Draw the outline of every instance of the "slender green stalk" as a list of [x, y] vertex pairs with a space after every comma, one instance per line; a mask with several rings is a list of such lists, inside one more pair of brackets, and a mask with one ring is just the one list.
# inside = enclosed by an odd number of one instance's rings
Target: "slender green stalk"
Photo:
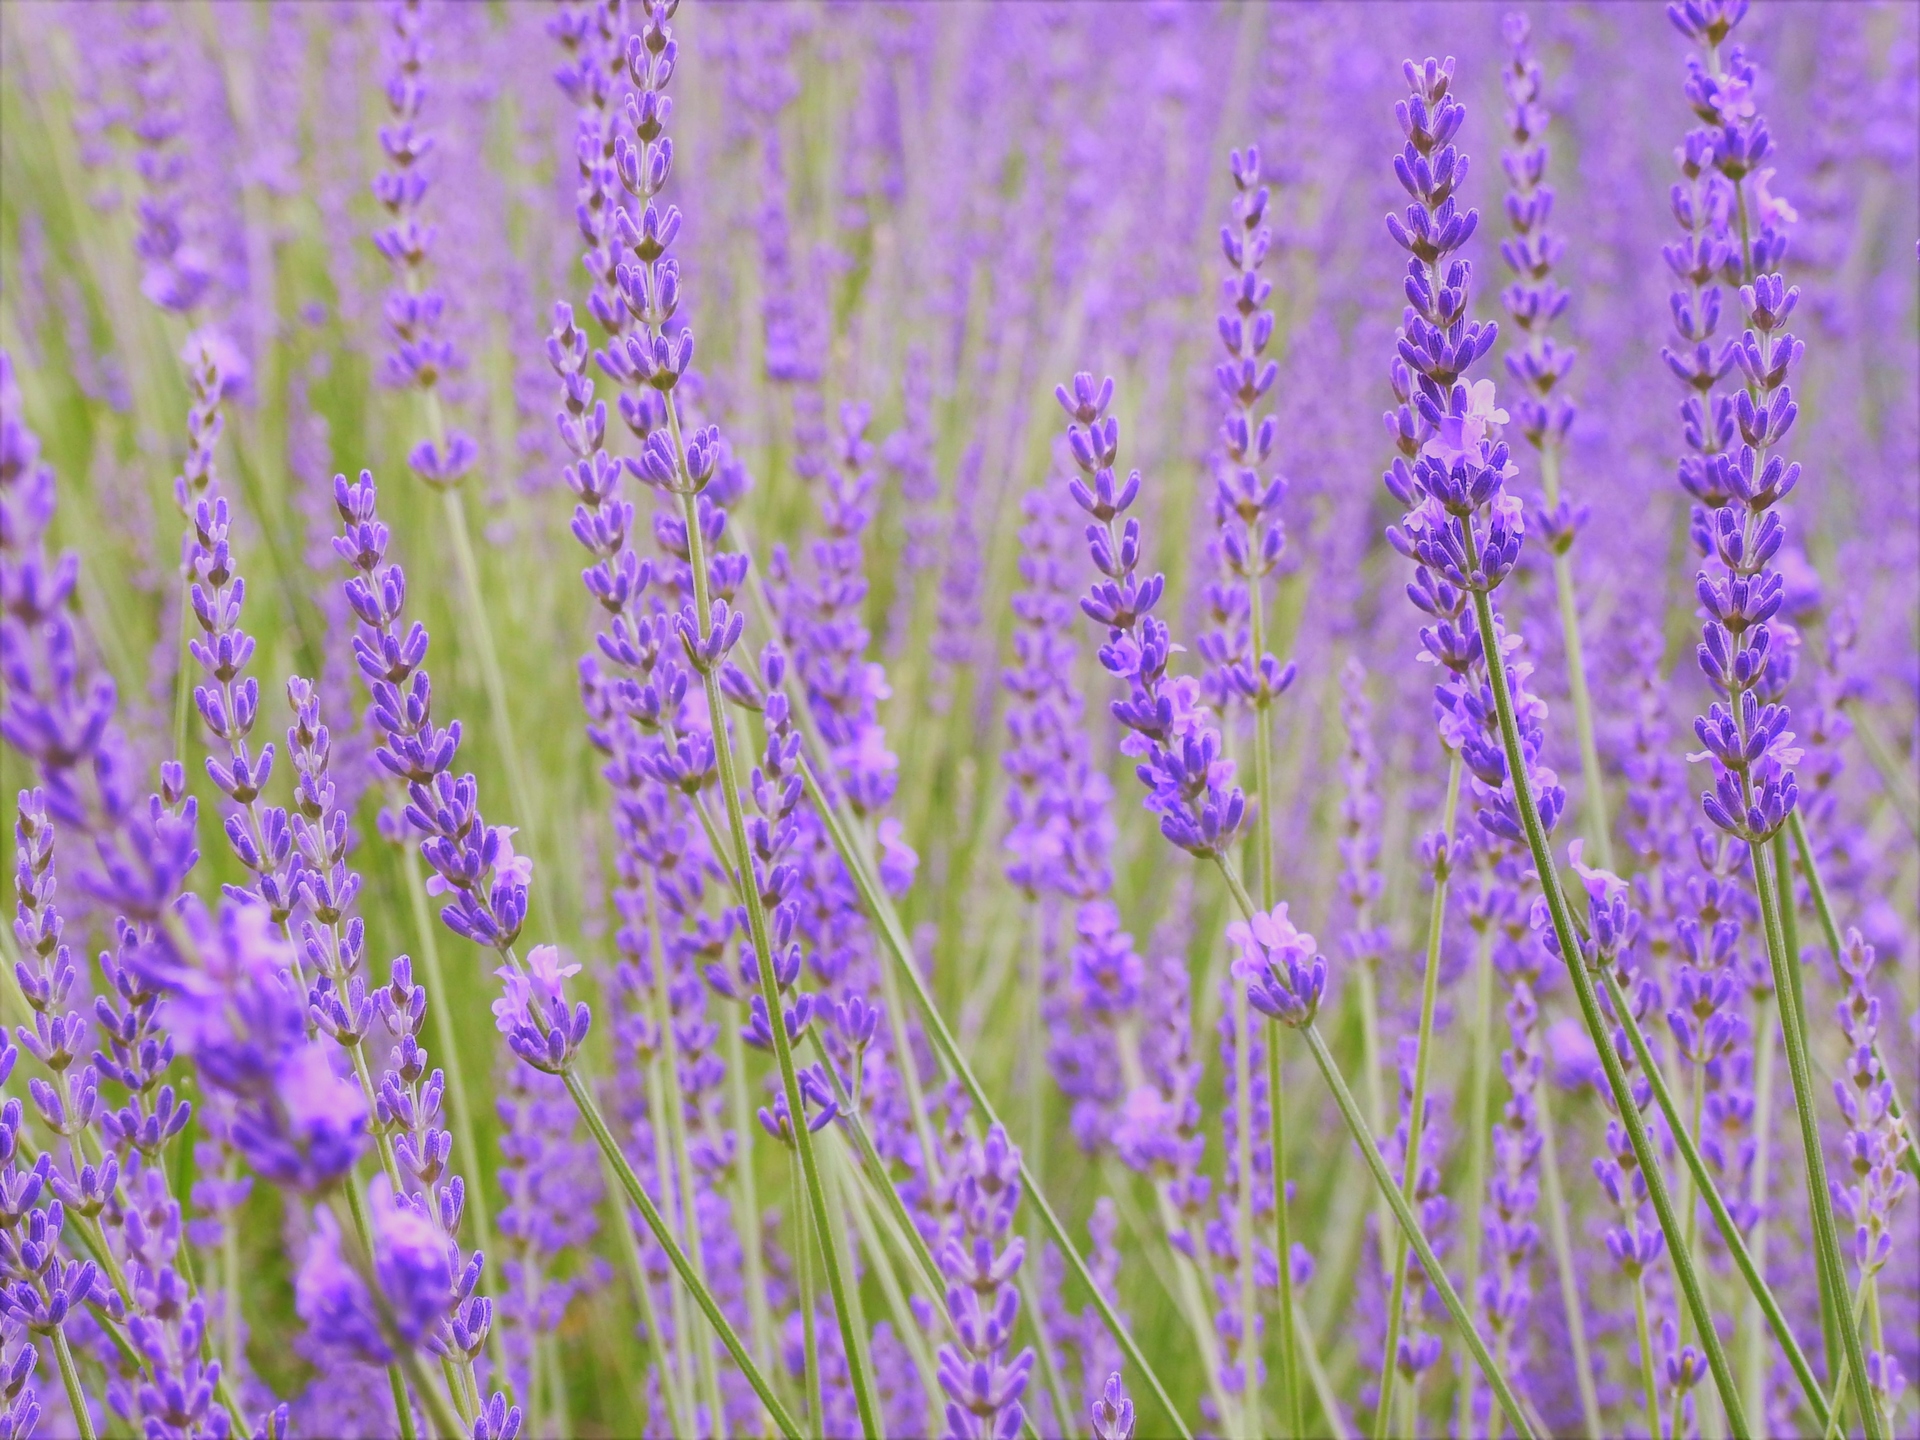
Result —
[[[456, 562], [461, 575], [473, 639], [512, 801], [519, 822], [533, 834], [538, 834], [538, 816], [524, 772], [521, 749], [515, 738], [505, 683], [484, 597], [483, 584], [459, 485], [441, 489]], [[426, 392], [430, 432], [437, 447], [445, 452], [445, 429], [437, 394]]]
[[81, 1440], [96, 1440], [96, 1433], [84, 1390], [63, 1327], [56, 1326], [52, 1332], [52, 1341], [63, 1383]]
[[439, 1440], [463, 1440], [471, 1434], [470, 1422], [460, 1415], [432, 1379], [416, 1353], [403, 1347], [400, 1351], [399, 1366], [412, 1390], [423, 1402], [430, 1428]]
[[[876, 881], [866, 857], [852, 841], [842, 817], [826, 793], [809, 758], [801, 756], [802, 780], [867, 908], [894, 963], [892, 968], [907, 979], [931, 1038], [943, 1061], [989, 1125], [1001, 1123], [997, 1111], [964, 1057], [919, 972], [892, 901]], [[1049, 1234], [1089, 1292], [1106, 1325], [1183, 1440], [1191, 1440], [1191, 1432], [1141, 1348], [1094, 1279], [1087, 1264], [1035, 1180], [1025, 1155], [1019, 1158], [1024, 1189], [1039, 1212]]]
[[[743, 1147], [734, 1165], [733, 1182], [737, 1230], [743, 1250], [752, 1338], [757, 1359], [771, 1366], [775, 1357], [773, 1333], [759, 1227], [761, 1213], [751, 1152]], [[737, 1025], [726, 1025], [729, 1091], [732, 1125], [739, 1136], [751, 1135], [755, 1121], [747, 1087], [745, 1046]]]
[[678, 1371], [663, 1341], [664, 1331], [660, 1323], [644, 1263], [623, 1200], [624, 1186], [610, 1159], [604, 1153], [600, 1156], [607, 1199], [611, 1212], [610, 1225], [619, 1246], [621, 1258], [652, 1348], [656, 1351], [662, 1378], [661, 1388], [666, 1407], [669, 1431], [677, 1440], [694, 1435], [693, 1426], [684, 1418], [691, 1413], [691, 1407], [686, 1400]]
[[816, 1432], [824, 1434], [824, 1408], [816, 1324], [816, 1295], [812, 1271], [812, 1217], [799, 1167], [791, 1167], [791, 1200], [797, 1237], [795, 1256], [795, 1278], [803, 1330], [803, 1383], [806, 1418]]
[[[1379, 1187], [1385, 1193], [1406, 1240], [1457, 1325], [1461, 1328], [1471, 1351], [1517, 1432], [1533, 1440], [1533, 1428], [1499, 1367], [1495, 1363], [1412, 1212], [1411, 1206], [1394, 1182], [1378, 1146], [1316, 1024], [1310, 1022], [1301, 1028], [1349, 1129]], [[1251, 918], [1254, 912], [1253, 902], [1228, 857], [1216, 854], [1215, 861], [1242, 915]]]
[[[1470, 1036], [1470, 1093], [1467, 1112], [1468, 1160], [1464, 1193], [1470, 1206], [1484, 1203], [1487, 1155], [1491, 1125], [1488, 1114], [1491, 1093], [1492, 967], [1492, 927], [1481, 926], [1476, 943], [1474, 965], [1474, 995]], [[1469, 1213], [1465, 1226], [1462, 1289], [1468, 1296], [1476, 1295], [1480, 1273], [1482, 1228]], [[1457, 1396], [1456, 1431], [1464, 1436], [1470, 1427], [1474, 1386], [1471, 1374], [1463, 1373]]]
[[1651, 1440], [1660, 1440], [1662, 1429], [1655, 1368], [1647, 1311], [1644, 1278], [1636, 1273], [1633, 1280], [1637, 1337], [1638, 1341], [1646, 1422]]
[[[1836, 963], [1844, 952], [1842, 938], [1835, 919], [1830, 899], [1813, 853], [1801, 810], [1797, 808], [1789, 814], [1788, 825], [1803, 877], [1806, 881], [1825, 941]], [[1916, 1180], [1920, 1180], [1920, 1150], [1910, 1143], [1903, 1153], [1903, 1163]], [[1890, 1096], [1889, 1115], [1897, 1124], [1906, 1127], [1904, 1107], [1896, 1089]], [[1782, 876], [1790, 873], [1779, 859], [1780, 852], [1776, 849], [1776, 868]], [[1885, 1063], [1876, 1046], [1874, 1057], [1882, 1072], [1886, 1072]]]
[[1289, 1206], [1287, 1191], [1286, 1149], [1283, 1078], [1279, 1048], [1284, 1033], [1276, 1029], [1268, 1038], [1267, 1057], [1274, 1181], [1275, 1235], [1280, 1304], [1280, 1347], [1282, 1398], [1281, 1412], [1288, 1420], [1287, 1436], [1294, 1440], [1303, 1440], [1306, 1435], [1299, 1370], [1294, 1284], [1292, 1275]]
[[[1843, 1275], [1823, 1145], [1814, 1106], [1816, 1094], [1807, 1050], [1805, 1012], [1799, 958], [1786, 954], [1780, 919], [1780, 897], [1775, 889], [1769, 857], [1764, 847], [1751, 847], [1750, 852], [1772, 966], [1805, 1161], [1806, 1181], [1816, 1254], [1822, 1258], [1830, 1295], [1842, 1294]], [[1852, 1372], [1854, 1392], [1868, 1440], [1884, 1440], [1884, 1429], [1868, 1383], [1858, 1328], [1841, 1320], [1841, 1345]]]
[[[1326, 1432], [1334, 1440], [1350, 1440], [1350, 1433], [1345, 1424], [1333, 1385], [1319, 1357], [1308, 1319], [1302, 1308], [1296, 1308], [1294, 1340], [1318, 1402]], [[1304, 1437], [1308, 1432], [1303, 1427], [1297, 1433]]]
[[1632, 1018], [1627, 1000], [1610, 968], [1600, 972], [1608, 998], [1623, 1027], [1692, 1180], [1713, 1217], [1729, 1252], [1793, 1370], [1816, 1417], [1824, 1421], [1824, 1399], [1821, 1388], [1723, 1200], [1653, 1056], [1641, 1026]]
[[[1849, 1358], [1843, 1354], [1832, 1392], [1831, 1411], [1822, 1434], [1826, 1440], [1837, 1440], [1844, 1432], [1844, 1393], [1851, 1383], [1852, 1375]], [[1870, 1280], [1864, 1276], [1857, 1290], [1853, 1308], [1853, 1325], [1857, 1329], [1863, 1318], [1868, 1300]]]
[[[1401, 1187], [1402, 1198], [1410, 1211], [1418, 1181], [1442, 941], [1449, 888], [1448, 870], [1444, 868], [1436, 875], [1430, 907], [1414, 1075]], [[1392, 1413], [1398, 1352], [1407, 1277], [1408, 1247], [1395, 1245], [1393, 1272], [1378, 1400], [1373, 1432], [1376, 1440], [1385, 1440]], [[1443, 814], [1443, 834], [1450, 849], [1453, 838], [1463, 766], [1459, 750], [1450, 751]]]
[[[1766, 1199], [1771, 1171], [1770, 1155], [1776, 1048], [1767, 998], [1763, 996], [1755, 1000], [1752, 1022], [1755, 1050], [1753, 1079], [1754, 1113], [1751, 1128], [1755, 1138], [1755, 1151], [1749, 1178], [1748, 1203], [1758, 1217], [1753, 1225], [1749, 1248], [1756, 1273], [1764, 1280], [1766, 1268], [1767, 1228]], [[1767, 1373], [1762, 1325], [1763, 1310], [1758, 1299], [1749, 1294], [1743, 1326], [1743, 1367], [1745, 1371], [1746, 1402], [1751, 1414], [1764, 1414]]]
[[[1595, 849], [1601, 869], [1615, 869], [1604, 777], [1599, 758], [1580, 627], [1576, 588], [1569, 554], [1561, 552], [1553, 556], [1553, 570], [1571, 700], [1582, 767], [1583, 783], [1582, 805], [1587, 837]], [[1540, 473], [1547, 507], [1558, 505], [1560, 450], [1557, 442], [1548, 438], [1540, 450]]]
[[[1242, 1424], [1250, 1440], [1260, 1428], [1259, 1393], [1254, 1381], [1258, 1341], [1253, 1271], [1251, 1040], [1252, 1025], [1245, 984], [1234, 984], [1236, 1047], [1235, 1082], [1239, 1117], [1237, 1158], [1242, 1176], [1237, 1217], [1240, 1223], [1242, 1338]], [[1262, 909], [1271, 911], [1277, 902], [1273, 828], [1276, 809], [1270, 712], [1272, 699], [1263, 686], [1254, 702], [1253, 747], [1255, 766], [1254, 849]], [[1256, 665], [1265, 652], [1265, 597], [1261, 574], [1251, 562], [1245, 578], [1249, 604], [1249, 649]], [[1277, 1209], [1284, 1227], [1286, 1174], [1283, 1147], [1278, 1140], [1278, 1087], [1270, 1087], [1270, 1110], [1275, 1115], [1270, 1140]], [[1281, 1339], [1283, 1351], [1292, 1347], [1292, 1296], [1288, 1251], [1283, 1248], [1277, 1257], [1281, 1276]], [[1251, 407], [1241, 406], [1243, 417], [1251, 424]], [[1268, 1051], [1273, 1055], [1277, 1036], [1269, 1036]], [[1283, 1359], [1283, 1369], [1291, 1370], [1290, 1362]]]
[[[665, 1162], [661, 1167], [663, 1193], [673, 1199], [679, 1218], [682, 1241], [703, 1284], [708, 1282], [705, 1248], [698, 1226], [693, 1174], [686, 1131], [686, 1104], [675, 1051], [678, 1045], [666, 991], [666, 961], [661, 945], [661, 929], [657, 887], [649, 870], [647, 892], [652, 981], [648, 996], [654, 1026], [666, 1051], [659, 1066], [661, 1126], [667, 1140]], [[724, 1433], [725, 1423], [716, 1367], [710, 1344], [691, 1346], [716, 1431]]]
[[[1485, 653], [1495, 661], [1488, 666], [1508, 772], [1565, 967], [1573, 985], [1586, 1028], [1598, 1052], [1639, 1167], [1643, 1174], [1688, 1306], [1692, 1312], [1734, 1435], [1743, 1440], [1749, 1435], [1736, 1384], [1711, 1314], [1692, 1254], [1684, 1247], [1682, 1230], [1643, 1119], [1636, 1104], [1578, 946], [1575, 930], [1538, 809], [1521, 743], [1489, 594], [1476, 590], [1474, 600], [1477, 627]], [[1470, 564], [1479, 564], [1472, 525], [1464, 527]]]
[[1567, 1206], [1557, 1161], [1557, 1140], [1549, 1083], [1535, 1087], [1536, 1120], [1542, 1143], [1540, 1167], [1546, 1204], [1548, 1230], [1565, 1317], [1586, 1435], [1599, 1438], [1604, 1432], [1588, 1345], [1583, 1308], [1567, 1222]]
[[787, 1440], [800, 1440], [800, 1432], [707, 1288], [703, 1285], [609, 1130], [591, 1092], [576, 1068], [567, 1070], [562, 1078], [618, 1181], [683, 1282]]
[[1310, 1024], [1300, 1029], [1382, 1193], [1386, 1195], [1401, 1229], [1464, 1338], [1513, 1428], [1527, 1440], [1534, 1440], [1535, 1431], [1501, 1369], [1497, 1366], [1391, 1175], [1347, 1085], [1316, 1026]]
[[390, 1383], [390, 1392], [395, 1406], [401, 1440], [418, 1440], [412, 1410], [412, 1406], [405, 1380], [397, 1366], [388, 1366], [387, 1371]]
[[[841, 1334], [850, 1335], [853, 1318], [848, 1285], [833, 1224], [828, 1222], [821, 1179], [786, 1028], [764, 906], [755, 877], [725, 706], [717, 671], [706, 666], [702, 678], [735, 860], [738, 869], [763, 1002], [766, 1008], [794, 1142], [809, 1201], [820, 1223], [817, 1228]], [[679, 494], [687, 530], [697, 625], [702, 636], [711, 632], [713, 617], [706, 549], [693, 488], [687, 483]], [[847, 1357], [849, 1376], [863, 1430], [870, 1436], [880, 1432], [870, 1379], [856, 1349], [849, 1345]], [[666, 410], [677, 475], [684, 481], [687, 474], [684, 445], [675, 404], [669, 396]], [[911, 1065], [911, 1053], [902, 1054], [902, 1065]]]

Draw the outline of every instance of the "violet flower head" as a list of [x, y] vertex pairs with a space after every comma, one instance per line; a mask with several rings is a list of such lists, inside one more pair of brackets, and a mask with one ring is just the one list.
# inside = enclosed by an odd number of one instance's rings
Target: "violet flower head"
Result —
[[1499, 428], [1509, 420], [1489, 380], [1468, 380], [1469, 370], [1493, 347], [1498, 326], [1469, 320], [1472, 266], [1452, 256], [1477, 228], [1478, 211], [1460, 211], [1457, 194], [1468, 173], [1468, 160], [1453, 143], [1466, 112], [1450, 93], [1454, 62], [1429, 59], [1403, 65], [1411, 94], [1395, 108], [1406, 142], [1394, 162], [1395, 176], [1411, 200], [1402, 217], [1387, 216], [1388, 233], [1408, 253], [1401, 332], [1390, 376], [1398, 406], [1383, 417], [1398, 454], [1382, 479], [1393, 498], [1408, 508], [1402, 522], [1386, 531], [1390, 544], [1416, 566], [1407, 597], [1435, 623], [1421, 630], [1422, 657], [1444, 672], [1434, 698], [1444, 743], [1458, 750], [1484, 802], [1477, 815], [1488, 835], [1519, 843], [1525, 835], [1497, 721], [1489, 665], [1497, 660], [1506, 672], [1525, 762], [1542, 822], [1551, 831], [1565, 805], [1565, 791], [1540, 759], [1546, 706], [1525, 685], [1532, 667], [1516, 655], [1522, 639], [1494, 622], [1498, 656], [1489, 656], [1470, 611], [1473, 595], [1491, 596], [1518, 563], [1524, 531], [1521, 504], [1504, 486], [1516, 471]]
[[[393, 386], [431, 392], [442, 377], [460, 369], [464, 362], [453, 344], [440, 336], [448, 300], [428, 284], [428, 266], [438, 231], [421, 216], [429, 184], [425, 163], [434, 150], [434, 139], [420, 123], [428, 92], [428, 45], [424, 33], [426, 9], [421, 0], [391, 0], [386, 8], [388, 73], [384, 87], [388, 120], [378, 135], [387, 166], [372, 181], [372, 190], [387, 219], [373, 235], [374, 246], [391, 267], [394, 283], [383, 308], [394, 348], [384, 360], [384, 379]], [[473, 457], [472, 442], [457, 435], [450, 437], [444, 455], [428, 442], [412, 458], [416, 469], [436, 484], [454, 484]]]
[[369, 1221], [373, 1254], [347, 1259], [346, 1242], [330, 1210], [317, 1211], [316, 1227], [295, 1281], [297, 1313], [329, 1347], [370, 1364], [390, 1365], [401, 1349], [419, 1349], [443, 1321], [454, 1280], [447, 1244], [438, 1229], [405, 1199], [395, 1196], [383, 1177], [377, 1177], [369, 1188]]
[[1090, 1408], [1090, 1419], [1095, 1440], [1132, 1440], [1135, 1432], [1135, 1408], [1125, 1389], [1118, 1371], [1109, 1376], [1099, 1397], [1095, 1399]]
[[[1786, 582], [1774, 563], [1786, 539], [1779, 504], [1796, 487], [1802, 468], [1777, 452], [1799, 416], [1789, 377], [1805, 346], [1784, 328], [1801, 295], [1780, 276], [1793, 211], [1765, 194], [1772, 136], [1751, 102], [1757, 68], [1739, 45], [1722, 54], [1719, 44], [1745, 16], [1745, 5], [1694, 0], [1668, 7], [1676, 28], [1709, 46], [1707, 61], [1689, 57], [1686, 95], [1700, 124], [1675, 154], [1683, 177], [1670, 191], [1672, 213], [1686, 235], [1662, 252], [1680, 288], [1670, 297], [1676, 344], [1662, 353], [1670, 372], [1690, 391], [1681, 408], [1687, 452], [1678, 465], [1679, 482], [1695, 501], [1690, 536], [1703, 564], [1694, 588], [1704, 617], [1697, 661], [1718, 698], [1694, 724], [1702, 749], [1688, 759], [1710, 762], [1715, 784], [1700, 800], [1711, 824], [1749, 845], [1763, 844], [1782, 828], [1797, 802], [1799, 758], [1784, 696], [1794, 674], [1799, 634], [1781, 615]], [[1733, 284], [1747, 327], [1738, 339], [1717, 343], [1725, 284]], [[1719, 381], [1737, 371], [1741, 387], [1729, 395], [1715, 393]]]
[[1256, 1010], [1291, 1028], [1303, 1028], [1313, 1022], [1325, 991], [1327, 968], [1324, 958], [1316, 952], [1314, 936], [1298, 931], [1289, 918], [1285, 901], [1271, 910], [1228, 925], [1227, 936], [1241, 951], [1233, 971], [1247, 983], [1249, 998]]
[[1296, 668], [1267, 653], [1252, 654], [1251, 608], [1262, 580], [1276, 568], [1286, 541], [1278, 512], [1288, 484], [1279, 474], [1262, 476], [1278, 437], [1278, 417], [1256, 413], [1278, 376], [1278, 363], [1266, 354], [1274, 333], [1274, 314], [1267, 306], [1272, 286], [1260, 273], [1274, 237], [1268, 222], [1269, 189], [1262, 182], [1259, 150], [1253, 146], [1230, 157], [1235, 192], [1230, 222], [1221, 228], [1221, 245], [1230, 271], [1222, 283], [1222, 308], [1216, 327], [1227, 358], [1215, 365], [1215, 376], [1225, 407], [1210, 510], [1219, 536], [1210, 546], [1222, 574], [1207, 592], [1219, 628], [1200, 638], [1197, 646], [1210, 667], [1203, 681], [1209, 702], [1222, 713], [1233, 698], [1263, 708], [1292, 684]]
[[946, 1415], [948, 1440], [1011, 1440], [1020, 1433], [1026, 1413], [1021, 1401], [1036, 1357], [1030, 1348], [1007, 1360], [1021, 1298], [1013, 1278], [1025, 1257], [1025, 1242], [1010, 1232], [1020, 1196], [1019, 1152], [996, 1124], [982, 1140], [968, 1144], [954, 1199], [960, 1229], [938, 1254], [941, 1268], [949, 1282], [947, 1305], [959, 1340], [940, 1347], [939, 1380], [947, 1399]]
[[1147, 790], [1146, 807], [1159, 816], [1163, 836], [1202, 859], [1227, 853], [1245, 820], [1245, 795], [1233, 782], [1234, 769], [1219, 731], [1207, 720], [1196, 679], [1167, 675], [1173, 644], [1167, 626], [1151, 613], [1165, 592], [1165, 575], [1140, 576], [1141, 529], [1137, 517], [1115, 526], [1141, 492], [1141, 476], [1136, 469], [1121, 483], [1113, 472], [1119, 444], [1118, 422], [1106, 414], [1114, 391], [1110, 377], [1097, 387], [1090, 373], [1075, 375], [1072, 388], [1057, 387], [1056, 397], [1073, 421], [1067, 432], [1068, 447], [1081, 474], [1069, 482], [1069, 494], [1092, 519], [1086, 530], [1090, 556], [1101, 575], [1080, 602], [1083, 613], [1109, 631], [1099, 656], [1102, 666], [1127, 686], [1127, 699], [1112, 701], [1112, 714], [1130, 732], [1122, 742], [1123, 752], [1142, 758], [1135, 772]]
[[336, 475], [333, 494], [342, 530], [333, 545], [354, 571], [344, 590], [362, 628], [354, 641], [356, 659], [372, 693], [371, 723], [383, 740], [374, 755], [380, 766], [407, 786], [406, 824], [420, 839], [420, 852], [435, 872], [428, 891], [451, 896], [440, 917], [453, 933], [504, 953], [511, 948], [526, 917], [532, 862], [514, 852], [511, 827], [487, 826], [478, 808], [477, 783], [471, 773], [455, 778], [451, 771], [462, 733], [457, 719], [443, 729], [432, 720], [432, 682], [423, 667], [430, 639], [420, 622], [404, 623], [406, 579], [400, 566], [385, 560], [389, 533], [377, 514], [377, 492], [370, 472], [363, 471], [357, 483]]
[[310, 1193], [325, 1191], [349, 1172], [367, 1144], [368, 1106], [355, 1083], [335, 1071], [329, 1051], [308, 1037], [307, 1006], [291, 984], [292, 952], [264, 905], [252, 900], [225, 904], [215, 920], [196, 904], [185, 906], [181, 919], [186, 941], [184, 962], [168, 966], [159, 976], [172, 996], [167, 1007], [182, 1048], [194, 1059], [204, 1084], [229, 1098], [234, 1106], [230, 1127], [231, 1143], [259, 1173], [274, 1183]]

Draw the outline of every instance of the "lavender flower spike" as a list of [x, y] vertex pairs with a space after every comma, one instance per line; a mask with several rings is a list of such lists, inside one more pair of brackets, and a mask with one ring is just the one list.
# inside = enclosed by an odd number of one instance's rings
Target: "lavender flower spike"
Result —
[[[1388, 233], [1408, 254], [1404, 321], [1392, 378], [1400, 406], [1386, 418], [1400, 453], [1384, 482], [1409, 512], [1387, 538], [1418, 567], [1410, 598], [1443, 623], [1422, 633], [1422, 645], [1452, 673], [1447, 702], [1462, 726], [1461, 751], [1487, 799], [1478, 817], [1490, 835], [1527, 843], [1589, 1035], [1598, 1049], [1637, 1163], [1647, 1182], [1695, 1324], [1707, 1347], [1717, 1388], [1736, 1429], [1744, 1425], [1737, 1388], [1670, 1196], [1619, 1058], [1581, 951], [1548, 840], [1565, 800], [1555, 776], [1541, 764], [1544, 707], [1524, 689], [1525, 669], [1507, 658], [1516, 644], [1493, 609], [1491, 595], [1517, 565], [1524, 534], [1520, 503], [1504, 489], [1512, 464], [1497, 427], [1505, 422], [1489, 381], [1463, 382], [1468, 370], [1492, 347], [1496, 328], [1467, 320], [1472, 267], [1452, 256], [1477, 225], [1477, 211], [1461, 212], [1455, 196], [1468, 170], [1453, 142], [1466, 111], [1450, 94], [1454, 62], [1431, 59], [1403, 66], [1411, 95], [1395, 108], [1406, 142], [1393, 167], [1411, 202], [1402, 217], [1387, 216]], [[1471, 598], [1474, 628], [1455, 628]]]

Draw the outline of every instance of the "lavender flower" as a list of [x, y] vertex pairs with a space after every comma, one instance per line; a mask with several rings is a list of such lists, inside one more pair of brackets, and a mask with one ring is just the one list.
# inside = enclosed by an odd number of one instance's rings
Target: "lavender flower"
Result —
[[939, 1263], [950, 1283], [946, 1302], [959, 1340], [941, 1347], [939, 1381], [948, 1399], [946, 1417], [949, 1440], [1012, 1440], [1020, 1431], [1026, 1414], [1021, 1402], [1035, 1358], [1030, 1348], [1008, 1361], [1007, 1352], [1019, 1306], [1019, 1294], [1012, 1278], [1024, 1260], [1025, 1241], [1010, 1234], [1020, 1196], [1019, 1153], [997, 1125], [983, 1139], [969, 1144], [954, 1199], [958, 1230], [939, 1252]]
[[1067, 430], [1069, 449], [1084, 478], [1071, 480], [1068, 493], [1094, 521], [1087, 530], [1090, 555], [1105, 579], [1095, 582], [1080, 603], [1087, 616], [1108, 629], [1109, 641], [1098, 653], [1103, 667], [1127, 685], [1128, 698], [1112, 702], [1112, 714], [1129, 732], [1122, 751], [1143, 758], [1137, 772], [1148, 793], [1144, 805], [1159, 816], [1163, 836], [1203, 859], [1227, 852], [1245, 817], [1245, 796], [1236, 785], [1219, 731], [1204, 719], [1197, 681], [1167, 676], [1172, 644], [1166, 625], [1151, 614], [1166, 589], [1164, 575], [1139, 576], [1141, 529], [1136, 517], [1114, 527], [1141, 492], [1139, 471], [1117, 483], [1113, 469], [1119, 442], [1118, 422], [1105, 415], [1114, 391], [1111, 378], [1096, 386], [1090, 373], [1075, 375], [1072, 392], [1058, 386], [1055, 396], [1074, 422]]

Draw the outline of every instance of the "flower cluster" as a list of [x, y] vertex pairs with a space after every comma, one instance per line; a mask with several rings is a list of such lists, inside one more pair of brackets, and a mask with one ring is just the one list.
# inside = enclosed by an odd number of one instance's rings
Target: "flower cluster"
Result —
[[1136, 772], [1148, 793], [1144, 804], [1160, 817], [1161, 833], [1172, 843], [1203, 859], [1228, 852], [1244, 821], [1246, 805], [1219, 730], [1206, 720], [1196, 679], [1168, 675], [1173, 645], [1167, 626], [1152, 613], [1166, 590], [1163, 574], [1140, 575], [1141, 527], [1135, 516], [1115, 525], [1141, 494], [1141, 473], [1134, 469], [1124, 482], [1115, 479], [1120, 434], [1117, 420], [1107, 415], [1115, 389], [1111, 377], [1098, 384], [1084, 371], [1056, 390], [1056, 398], [1073, 421], [1067, 429], [1068, 448], [1081, 475], [1069, 482], [1069, 494], [1092, 521], [1086, 528], [1090, 556], [1102, 576], [1079, 602], [1084, 613], [1109, 633], [1098, 655], [1104, 669], [1127, 685], [1127, 698], [1112, 702], [1112, 714], [1130, 732], [1121, 748], [1141, 760]]

